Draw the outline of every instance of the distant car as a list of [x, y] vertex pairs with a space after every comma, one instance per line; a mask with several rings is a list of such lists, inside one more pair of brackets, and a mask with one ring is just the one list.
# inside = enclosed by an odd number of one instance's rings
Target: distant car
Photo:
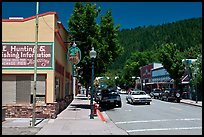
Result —
[[128, 92], [124, 89], [121, 89], [119, 93], [122, 94], [126, 94]]
[[147, 94], [146, 93], [145, 91], [139, 90], [134, 90], [130, 92], [129, 92], [127, 96], [126, 97], [126, 101], [129, 103], [133, 104], [137, 103], [141, 103], [146, 104], [146, 102], [149, 106], [151, 101], [152, 101], [151, 97]]
[[103, 108], [104, 107], [122, 107], [122, 105], [121, 98], [119, 94], [116, 90], [109, 88], [105, 89], [102, 89], [101, 92], [101, 99], [99, 101], [99, 106]]
[[154, 89], [152, 90], [154, 91], [150, 92], [150, 96], [155, 99], [157, 98], [158, 100], [160, 98], [161, 90], [162, 89]]
[[162, 99], [160, 100], [173, 101], [177, 101], [175, 102], [180, 103], [181, 98], [182, 100], [181, 96], [180, 91], [176, 89], [172, 88], [170, 89], [166, 89], [163, 93], [162, 91], [160, 98]]

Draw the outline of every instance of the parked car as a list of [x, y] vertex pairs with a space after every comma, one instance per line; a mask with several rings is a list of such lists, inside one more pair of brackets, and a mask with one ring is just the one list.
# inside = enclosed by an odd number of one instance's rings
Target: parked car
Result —
[[181, 96], [180, 91], [176, 89], [172, 88], [170, 89], [165, 89], [165, 91], [161, 93], [161, 97], [160, 95], [161, 100], [172, 101], [177, 101], [175, 102], [180, 103], [181, 98], [182, 100]]
[[153, 89], [151, 93], [150, 91], [150, 96], [155, 99], [157, 98], [158, 100], [160, 98], [161, 90], [162, 89], [160, 89], [156, 88], [158, 89]]
[[108, 89], [102, 89], [101, 92], [101, 99], [99, 101], [99, 106], [102, 107], [122, 107], [121, 97], [120, 97], [119, 93], [115, 90], [111, 88], [106, 88]]
[[149, 106], [151, 101], [152, 101], [151, 97], [147, 94], [146, 93], [145, 91], [139, 90], [134, 90], [130, 92], [129, 92], [127, 96], [126, 97], [126, 101], [129, 103], [133, 104], [137, 103], [141, 103], [146, 104], [146, 102]]

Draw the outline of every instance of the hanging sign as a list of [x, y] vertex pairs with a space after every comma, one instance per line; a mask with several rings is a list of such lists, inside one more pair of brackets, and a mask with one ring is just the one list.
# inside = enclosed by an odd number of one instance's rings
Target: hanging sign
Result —
[[68, 48], [68, 57], [67, 55], [68, 60], [72, 65], [76, 65], [80, 62], [81, 58], [81, 52], [79, 48], [75, 46], [72, 46]]

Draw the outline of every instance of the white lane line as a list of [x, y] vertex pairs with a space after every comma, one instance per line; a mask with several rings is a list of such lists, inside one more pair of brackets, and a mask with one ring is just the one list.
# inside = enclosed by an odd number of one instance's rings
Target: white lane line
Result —
[[203, 120], [199, 118], [186, 118], [184, 119], [170, 119], [156, 120], [148, 120], [134, 121], [129, 121], [119, 122], [115, 122], [115, 124], [125, 124], [136, 123], [140, 123], [153, 122], [160, 122], [173, 121], [188, 121], [199, 120]]
[[130, 133], [131, 132], [138, 132], [151, 131], [158, 131], [171, 130], [187, 130], [198, 129], [202, 129], [202, 127], [186, 127], [182, 128], [166, 128], [152, 129], [143, 129], [131, 130], [127, 130], [125, 131]]

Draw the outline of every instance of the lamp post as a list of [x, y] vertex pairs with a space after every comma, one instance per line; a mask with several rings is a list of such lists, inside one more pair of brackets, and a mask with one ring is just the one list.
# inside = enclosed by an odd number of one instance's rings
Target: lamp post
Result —
[[135, 78], [137, 77], [133, 76], [132, 77], [133, 81], [134, 79], [135, 90], [136, 88], [136, 82]]
[[94, 60], [96, 57], [96, 50], [95, 52], [94, 47], [92, 47], [92, 50], [90, 52], [90, 56], [92, 64], [92, 72], [91, 87], [91, 99], [90, 103], [91, 109], [90, 119], [94, 119], [93, 108], [93, 89], [94, 75]]
[[141, 79], [140, 77], [136, 77], [139, 79], [140, 83], [141, 90], [142, 90], [142, 86]]

